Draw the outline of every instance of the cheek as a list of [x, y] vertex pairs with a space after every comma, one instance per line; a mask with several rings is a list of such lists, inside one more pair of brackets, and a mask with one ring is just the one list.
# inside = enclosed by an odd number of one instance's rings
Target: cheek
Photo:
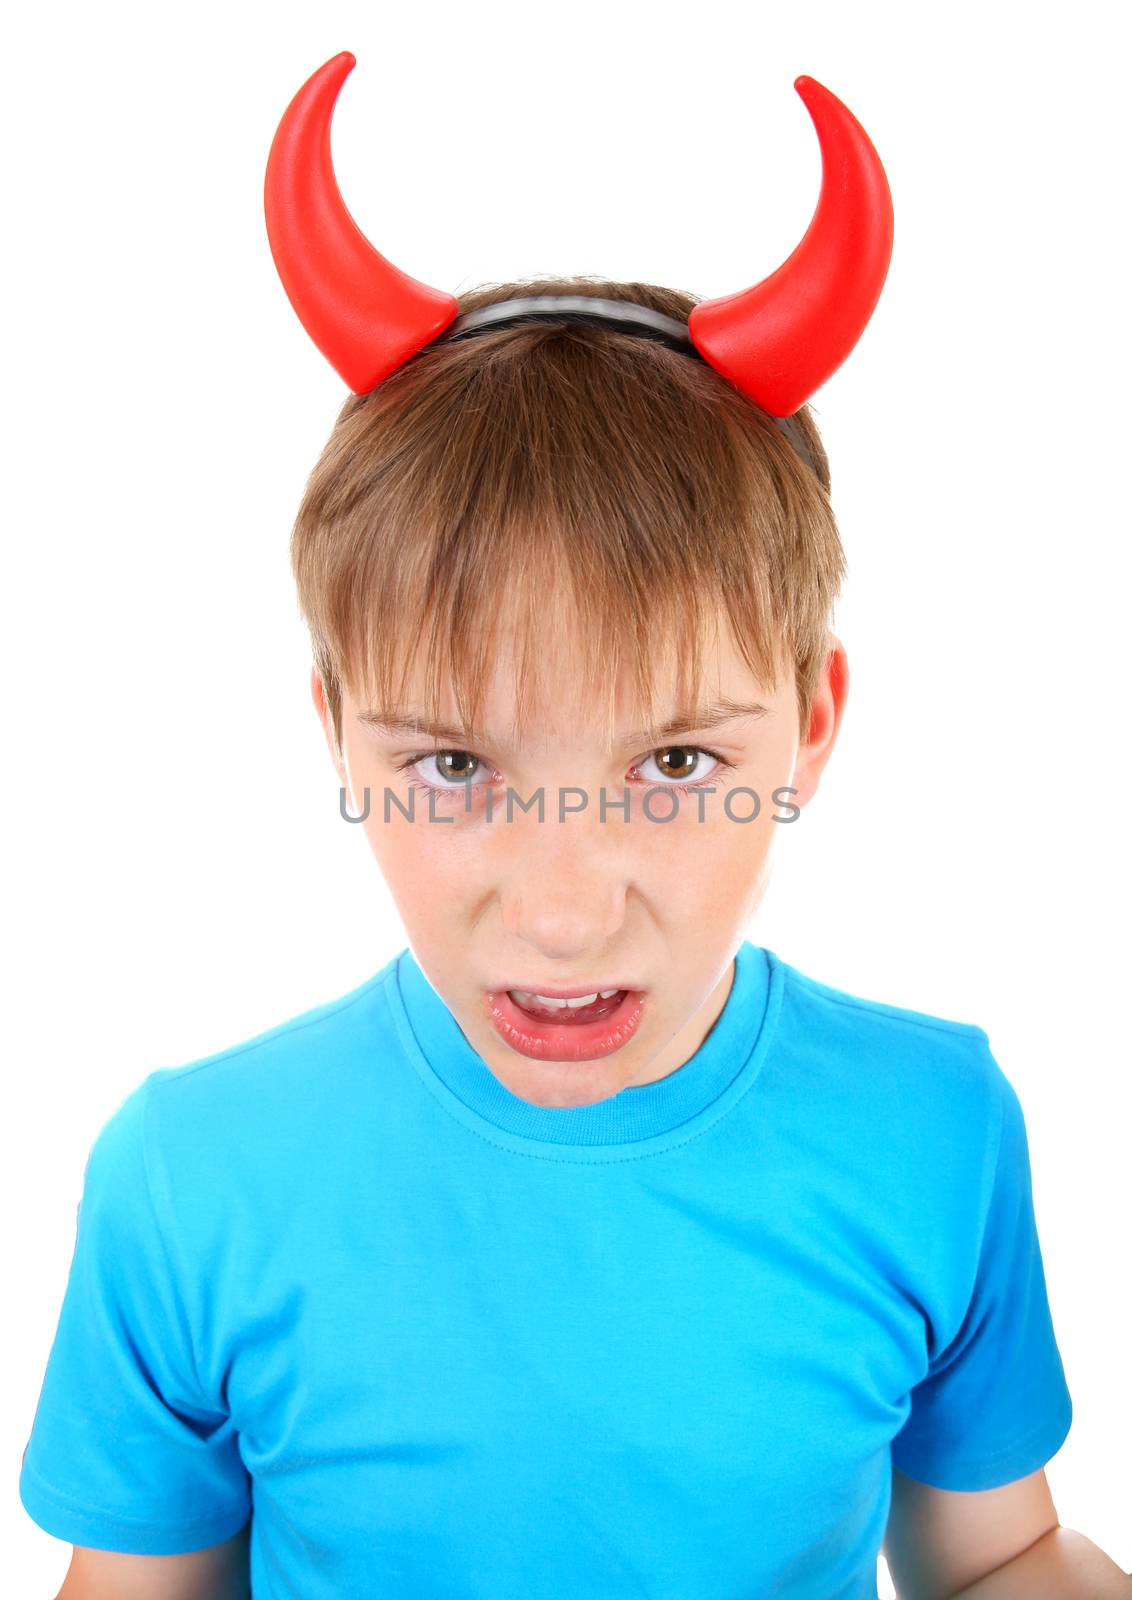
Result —
[[484, 875], [486, 866], [482, 845], [477, 847], [465, 829], [463, 836], [458, 822], [443, 821], [443, 808], [438, 808], [436, 822], [428, 821], [427, 804], [420, 806], [412, 821], [400, 814], [391, 802], [389, 821], [384, 821], [384, 796], [379, 786], [371, 796], [371, 814], [363, 826], [371, 851], [390, 890], [400, 901], [434, 899], [439, 906], [452, 905], [461, 892], [467, 895]]
[[695, 866], [697, 879], [703, 886], [703, 892], [724, 900], [741, 897], [760, 874], [772, 848], [777, 828], [770, 818], [774, 807], [760, 790], [758, 796], [758, 811], [753, 795], [744, 792], [735, 794], [730, 801], [730, 816], [722, 809], [705, 825], [694, 830], [698, 836]]
[[756, 805], [751, 794], [735, 794], [730, 805], [735, 821], [723, 814], [687, 832], [694, 837], [692, 844], [671, 866], [675, 869], [668, 874], [670, 889], [664, 900], [660, 896], [660, 878], [652, 877], [654, 903], [673, 906], [672, 889], [678, 890], [679, 921], [693, 937], [691, 944], [714, 948], [725, 928], [740, 934], [765, 894], [770, 873], [772, 849], [780, 827], [770, 819], [774, 808], [767, 795], [758, 790], [759, 813], [749, 822]]
[[668, 804], [655, 803], [654, 819], [633, 814], [634, 856], [643, 871], [678, 870], [693, 873], [699, 882], [725, 881], [732, 871], [753, 871], [770, 850], [779, 826], [772, 817], [785, 811], [784, 804], [772, 798], [778, 781], [764, 781], [747, 771], [726, 775], [717, 782], [714, 794], [680, 796], [678, 812], [668, 821]]

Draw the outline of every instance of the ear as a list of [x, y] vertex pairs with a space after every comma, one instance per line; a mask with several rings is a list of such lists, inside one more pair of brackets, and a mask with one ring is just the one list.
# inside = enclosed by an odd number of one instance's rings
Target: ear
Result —
[[803, 807], [816, 792], [821, 774], [833, 751], [847, 698], [849, 682], [847, 655], [840, 640], [830, 634], [828, 649], [822, 673], [812, 701], [808, 727], [804, 732], [799, 748], [792, 782], [797, 791], [793, 802]]
[[312, 666], [310, 682], [312, 699], [321, 723], [333, 764], [342, 784], [346, 785], [345, 766], [342, 753], [336, 741], [333, 720], [325, 693], [323, 682], [316, 667]]

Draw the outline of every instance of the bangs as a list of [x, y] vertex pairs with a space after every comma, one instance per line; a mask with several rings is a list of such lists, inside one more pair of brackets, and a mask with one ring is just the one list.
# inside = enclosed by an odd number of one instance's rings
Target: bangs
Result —
[[[488, 686], [500, 670], [513, 688], [515, 715], [506, 737], [526, 744], [540, 707], [562, 705], [612, 752], [619, 715], [650, 725], [674, 703], [685, 711], [694, 705], [702, 675], [703, 642], [719, 623], [708, 596], [699, 588], [686, 592], [679, 575], [627, 571], [627, 562], [602, 562], [603, 550], [592, 551], [583, 565], [557, 529], [532, 553], [527, 529], [507, 529], [495, 551], [477, 551], [458, 584], [435, 578], [417, 585], [398, 608], [397, 624], [378, 638], [363, 622], [351, 661], [361, 660], [366, 641], [371, 647], [357, 685], [344, 679], [355, 700], [371, 709], [402, 714], [408, 706], [420, 719], [443, 723], [452, 719], [465, 728], [482, 727]], [[754, 668], [761, 682], [771, 684], [772, 662]]]
[[[595, 732], [612, 743], [619, 685], [627, 685], [632, 713], [654, 721], [660, 698], [684, 711], [698, 699], [705, 641], [723, 623], [756, 680], [773, 694], [784, 662], [794, 663], [801, 715], [822, 665], [830, 610], [842, 576], [843, 557], [828, 497], [828, 467], [813, 422], [796, 414], [824, 481], [802, 462], [774, 422], [702, 361], [616, 329], [551, 319], [491, 330], [422, 351], [368, 395], [348, 399], [308, 484], [292, 536], [292, 561], [301, 605], [340, 736], [338, 685], [380, 710], [402, 708], [415, 681], [414, 707], [439, 722], [452, 702], [463, 725], [479, 728], [490, 677], [505, 650], [515, 679], [515, 736], [522, 739], [531, 709], [568, 672], [578, 716], [590, 708]], [[463, 297], [461, 311], [520, 293], [586, 292], [638, 301], [685, 318], [692, 298], [649, 286], [573, 280], [507, 285]]]

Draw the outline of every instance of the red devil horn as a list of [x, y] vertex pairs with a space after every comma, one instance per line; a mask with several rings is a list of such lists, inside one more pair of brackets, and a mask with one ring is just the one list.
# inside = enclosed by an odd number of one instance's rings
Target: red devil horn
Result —
[[273, 139], [266, 168], [264, 199], [269, 244], [279, 277], [295, 311], [313, 341], [356, 395], [367, 393], [454, 320], [459, 306], [452, 295], [425, 285], [397, 269], [368, 242], [346, 209], [333, 171], [329, 129], [341, 85], [355, 64], [354, 54], [342, 51], [314, 72], [290, 102]]
[[702, 356], [766, 412], [779, 417], [792, 416], [844, 361], [861, 336], [879, 298], [889, 266], [893, 239], [893, 212], [888, 182], [875, 149], [861, 125], [835, 96], [810, 76], [800, 76], [793, 82], [814, 123], [822, 154], [822, 184], [817, 207], [804, 237], [786, 261], [768, 277], [748, 289], [698, 304], [689, 315], [689, 334]]

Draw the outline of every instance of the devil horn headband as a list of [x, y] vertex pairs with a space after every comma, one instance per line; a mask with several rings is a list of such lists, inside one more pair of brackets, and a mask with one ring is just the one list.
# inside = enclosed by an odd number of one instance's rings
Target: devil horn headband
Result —
[[844, 105], [815, 79], [802, 75], [793, 82], [814, 123], [821, 151], [822, 181], [818, 204], [802, 241], [779, 268], [751, 288], [696, 304], [685, 323], [634, 303], [551, 295], [495, 303], [459, 317], [456, 297], [412, 278], [383, 257], [365, 238], [343, 203], [331, 160], [330, 127], [341, 85], [356, 63], [352, 52], [341, 52], [313, 73], [287, 106], [271, 145], [265, 177], [265, 214], [271, 253], [288, 298], [312, 340], [355, 394], [366, 394], [430, 342], [521, 317], [574, 312], [616, 323], [697, 353], [770, 416], [789, 419], [842, 364], [862, 335], [882, 291], [893, 247], [893, 215], [888, 180], [868, 135]]

